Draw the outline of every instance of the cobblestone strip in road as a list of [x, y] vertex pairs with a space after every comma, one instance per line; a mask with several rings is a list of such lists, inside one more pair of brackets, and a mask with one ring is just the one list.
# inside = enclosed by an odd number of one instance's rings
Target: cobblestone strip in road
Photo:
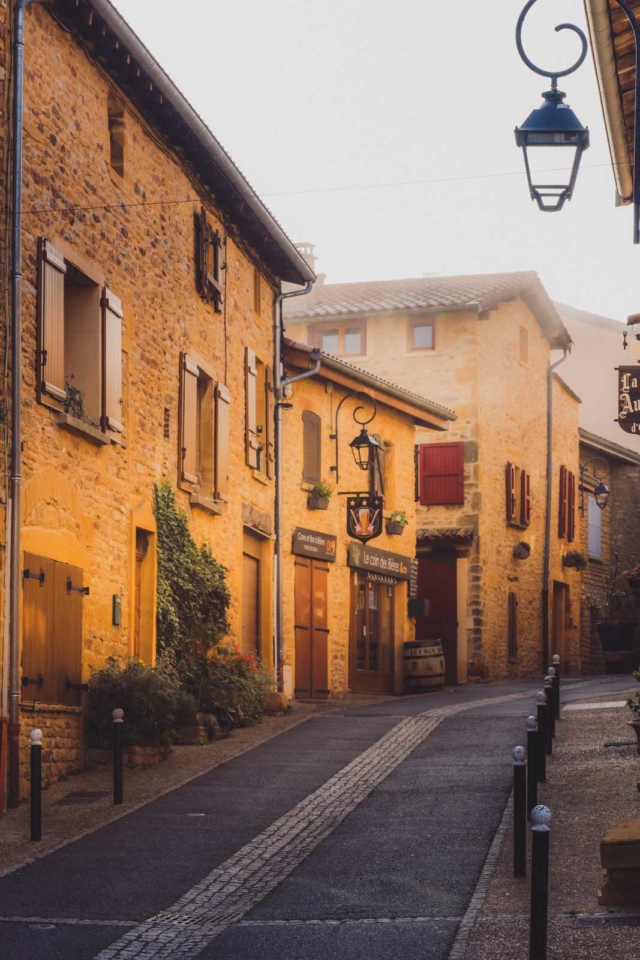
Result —
[[171, 907], [139, 925], [99, 953], [94, 960], [192, 960], [230, 925], [237, 922], [277, 886], [400, 764], [422, 743], [445, 718], [483, 705], [494, 705], [533, 697], [530, 691], [432, 710], [403, 720], [333, 777], [280, 818], [192, 888]]

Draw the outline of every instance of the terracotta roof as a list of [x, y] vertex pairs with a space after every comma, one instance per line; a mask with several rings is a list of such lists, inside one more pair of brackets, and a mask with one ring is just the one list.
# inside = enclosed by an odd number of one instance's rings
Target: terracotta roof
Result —
[[285, 301], [284, 311], [287, 321], [320, 321], [356, 314], [369, 316], [378, 313], [417, 311], [449, 312], [471, 310], [481, 313], [505, 301], [520, 296], [525, 299], [553, 346], [570, 346], [571, 340], [554, 305], [535, 271], [509, 273], [423, 278], [316, 285], [308, 295]]
[[579, 432], [580, 442], [585, 445], [601, 451], [621, 460], [631, 463], [640, 464], [640, 453], [609, 440], [598, 436], [588, 431], [583, 428], [579, 428]]

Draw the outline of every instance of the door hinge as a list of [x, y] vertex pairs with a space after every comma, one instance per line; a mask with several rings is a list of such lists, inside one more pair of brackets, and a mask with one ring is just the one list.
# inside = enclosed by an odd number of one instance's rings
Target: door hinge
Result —
[[26, 687], [31, 685], [35, 685], [41, 690], [44, 685], [44, 679], [43, 674], [39, 673], [36, 679], [27, 677], [22, 675], [21, 682], [22, 687]]
[[44, 584], [45, 580], [45, 574], [43, 568], [40, 568], [39, 574], [33, 571], [26, 567], [23, 571], [23, 580], [30, 579], [34, 579], [39, 581], [41, 588]]
[[74, 689], [78, 689], [84, 691], [88, 691], [88, 683], [73, 683], [67, 676], [65, 686], [68, 691]]
[[73, 591], [78, 592], [88, 597], [90, 591], [90, 587], [77, 586], [73, 584], [71, 577], [67, 577], [67, 593], [69, 594]]

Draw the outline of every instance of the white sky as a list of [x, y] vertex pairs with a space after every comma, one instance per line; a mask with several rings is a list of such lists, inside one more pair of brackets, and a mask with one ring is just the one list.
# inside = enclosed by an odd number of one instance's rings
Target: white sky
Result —
[[[531, 73], [516, 55], [513, 30], [525, 0], [394, 0], [225, 0], [115, 0], [116, 5], [213, 131], [294, 241], [313, 241], [328, 282], [420, 276], [424, 273], [454, 274], [537, 269], [552, 298], [618, 319], [639, 311], [640, 246], [633, 246], [631, 210], [614, 207], [614, 184], [591, 57], [577, 73], [560, 82], [569, 103], [591, 131], [591, 149], [585, 154], [574, 199], [558, 214], [542, 214], [530, 200], [513, 131], [540, 102], [548, 81]], [[582, 0], [540, 0], [528, 16], [525, 40], [528, 55], [540, 65], [562, 69], [576, 58], [580, 42], [568, 31], [557, 35], [552, 27], [568, 20], [586, 29]], [[414, 183], [459, 177], [456, 182]]]

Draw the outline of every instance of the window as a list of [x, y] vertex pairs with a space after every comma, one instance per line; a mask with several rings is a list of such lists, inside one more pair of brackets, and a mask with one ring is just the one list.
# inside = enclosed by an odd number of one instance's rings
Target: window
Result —
[[528, 331], [526, 327], [520, 326], [519, 329], [519, 358], [521, 362], [528, 363], [529, 355], [529, 348]]
[[410, 339], [409, 350], [433, 350], [435, 345], [434, 328], [434, 322], [430, 319], [423, 319], [410, 322]]
[[464, 504], [464, 442], [434, 443], [420, 445], [420, 501], [421, 505]]
[[518, 604], [517, 595], [511, 591], [508, 595], [508, 654], [509, 660], [513, 660], [517, 659], [518, 653], [517, 610]]
[[205, 371], [194, 357], [184, 354], [182, 358], [180, 428], [180, 485], [205, 500], [224, 501], [229, 499], [228, 479], [229, 475], [229, 418], [231, 398], [227, 386], [212, 379], [209, 372]]
[[311, 411], [304, 411], [302, 415], [303, 425], [303, 482], [314, 484], [321, 480], [321, 418]]
[[506, 519], [508, 524], [519, 526], [528, 526], [531, 519], [531, 478], [528, 472], [508, 462], [506, 466], [505, 476], [506, 482]]
[[39, 244], [38, 389], [39, 399], [62, 410], [65, 406], [71, 415], [114, 435], [122, 433], [122, 306], [118, 297], [107, 287], [102, 288], [70, 262], [47, 240], [42, 237]]
[[198, 250], [198, 283], [201, 296], [204, 301], [212, 303], [216, 312], [222, 312], [223, 294], [222, 270], [224, 269], [223, 258], [223, 242], [220, 232], [214, 229], [210, 222], [206, 211], [203, 207], [196, 219]]
[[593, 558], [602, 559], [602, 510], [599, 508], [593, 495], [589, 494], [588, 497], [588, 555]]
[[77, 567], [24, 552], [23, 586], [22, 693], [24, 699], [50, 704], [79, 705], [81, 696], [83, 599], [89, 590], [83, 586], [83, 570]]
[[366, 354], [366, 326], [364, 321], [347, 324], [338, 324], [330, 326], [323, 325], [311, 327], [310, 332], [312, 344], [323, 352], [336, 356], [357, 356]]
[[254, 312], [260, 315], [261, 313], [261, 275], [259, 270], [256, 268], [254, 269], [253, 286]]
[[271, 425], [270, 420], [271, 412], [270, 396], [272, 392], [271, 369], [257, 358], [255, 352], [249, 348], [245, 349], [245, 398], [246, 420], [246, 462], [250, 467], [271, 478], [273, 474], [274, 453], [271, 438]]
[[559, 500], [558, 523], [558, 535], [561, 539], [566, 538], [571, 543], [575, 538], [576, 475], [561, 465], [559, 475]]
[[110, 154], [110, 165], [119, 176], [124, 176], [125, 142], [125, 121], [123, 105], [113, 94], [109, 94], [107, 107], [108, 111], [109, 144]]

